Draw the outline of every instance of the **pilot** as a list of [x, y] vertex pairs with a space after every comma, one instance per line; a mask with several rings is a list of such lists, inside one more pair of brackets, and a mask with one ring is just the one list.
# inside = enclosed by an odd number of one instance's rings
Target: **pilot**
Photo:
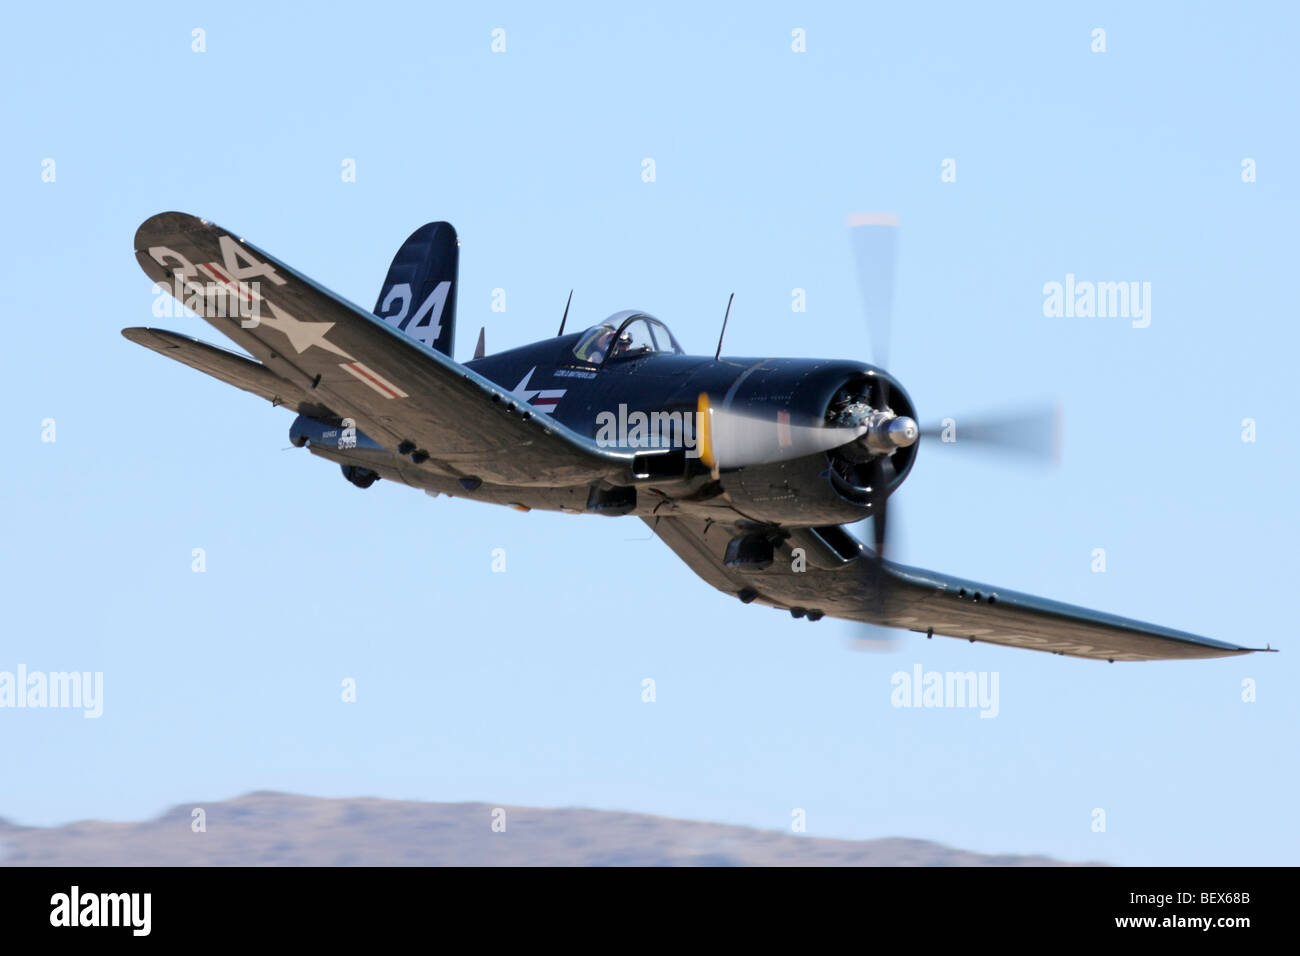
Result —
[[616, 355], [623, 354], [630, 350], [632, 343], [632, 336], [629, 330], [624, 330], [618, 337], [617, 341], [614, 345], [611, 354]]

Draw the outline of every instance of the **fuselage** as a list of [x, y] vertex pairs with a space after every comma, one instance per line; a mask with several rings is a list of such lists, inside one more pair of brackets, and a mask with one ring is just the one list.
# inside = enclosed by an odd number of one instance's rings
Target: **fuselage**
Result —
[[699, 356], [657, 352], [638, 356], [612, 357], [599, 367], [572, 359], [573, 349], [580, 332], [530, 344], [468, 362], [467, 366], [532, 404], [580, 434], [595, 440], [609, 414], [619, 419], [637, 412], [647, 415], [697, 412], [699, 395], [706, 392], [722, 407], [776, 420], [782, 413], [798, 424], [821, 423], [836, 393], [848, 383], [875, 376], [887, 379], [900, 396], [902, 388], [886, 374], [865, 363], [844, 360]]
[[[361, 436], [358, 448], [336, 452], [334, 436], [309, 420], [295, 422], [294, 440], [342, 463], [439, 493], [528, 508], [607, 514], [722, 514], [760, 524], [831, 525], [857, 521], [870, 514], [869, 491], [855, 474], [855, 461], [838, 447], [807, 454], [787, 439], [792, 429], [824, 427], [839, 406], [887, 384], [892, 405], [911, 414], [912, 405], [900, 385], [880, 369], [854, 360], [695, 356], [686, 354], [656, 319], [630, 311], [583, 332], [570, 333], [471, 360], [465, 366], [500, 386], [503, 392], [604, 448], [636, 454], [633, 482], [616, 488], [517, 488], [482, 485], [470, 489], [408, 467], [400, 457]], [[762, 462], [728, 470], [720, 476], [700, 459], [701, 394], [715, 407], [763, 424], [760, 437], [772, 446]], [[901, 449], [888, 476], [889, 490], [897, 486], [909, 471], [915, 449]], [[639, 336], [623, 332], [641, 321], [646, 324], [645, 346], [635, 348]], [[634, 346], [620, 350], [618, 337]]]

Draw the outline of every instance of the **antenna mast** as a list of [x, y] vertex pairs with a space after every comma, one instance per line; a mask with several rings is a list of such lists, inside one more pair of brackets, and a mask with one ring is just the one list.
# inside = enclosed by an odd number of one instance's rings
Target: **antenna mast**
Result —
[[734, 297], [734, 291], [729, 298], [719, 339], [717, 349], [715, 353], [715, 360], [719, 359], [728, 321], [730, 311]]
[[564, 311], [561, 324], [557, 333], [557, 338], [563, 334], [573, 294], [573, 290], [571, 288]]

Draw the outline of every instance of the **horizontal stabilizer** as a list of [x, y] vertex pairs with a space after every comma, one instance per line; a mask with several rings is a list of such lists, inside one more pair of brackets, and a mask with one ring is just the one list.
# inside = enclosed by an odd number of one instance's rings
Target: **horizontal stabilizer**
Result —
[[141, 327], [122, 329], [123, 336], [129, 340], [236, 387], [261, 397], [276, 405], [282, 405], [307, 414], [320, 414], [319, 403], [312, 402], [298, 387], [282, 379], [261, 363], [237, 353], [171, 331]]

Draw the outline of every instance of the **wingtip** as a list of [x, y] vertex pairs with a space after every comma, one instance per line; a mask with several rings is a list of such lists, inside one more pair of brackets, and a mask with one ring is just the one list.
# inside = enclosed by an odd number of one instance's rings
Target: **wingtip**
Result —
[[129, 327], [121, 330], [122, 336], [132, 343], [157, 352], [177, 348], [176, 342], [172, 339], [184, 338], [177, 333], [150, 327]]
[[186, 231], [196, 224], [201, 225], [207, 221], [194, 215], [178, 211], [164, 211], [150, 216], [139, 225], [134, 237], [134, 248], [138, 253], [157, 243], [156, 239], [163, 235]]
[[897, 213], [885, 211], [868, 211], [851, 213], [847, 218], [847, 224], [849, 228], [854, 228], [866, 226], [876, 226], [897, 227], [899, 223], [899, 217]]

